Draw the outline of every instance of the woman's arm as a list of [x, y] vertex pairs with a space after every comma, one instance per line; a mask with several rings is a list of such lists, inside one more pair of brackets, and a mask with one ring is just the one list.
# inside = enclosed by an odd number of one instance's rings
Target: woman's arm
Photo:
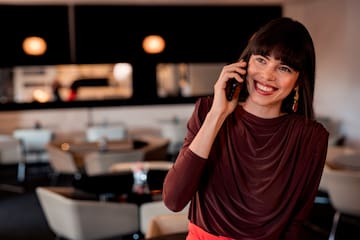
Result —
[[188, 131], [182, 148], [173, 166], [169, 171], [165, 179], [163, 187], [163, 199], [168, 208], [174, 211], [181, 211], [196, 193], [206, 161], [218, 131], [222, 124], [221, 122], [210, 119], [211, 114], [207, 114], [209, 108], [211, 104], [212, 98], [207, 98], [208, 102], [203, 99], [197, 102], [194, 112], [188, 123]]
[[178, 211], [182, 210], [196, 193], [206, 161], [209, 155], [216, 137], [227, 116], [235, 109], [238, 104], [238, 96], [240, 89], [235, 92], [233, 100], [229, 102], [226, 98], [225, 91], [227, 81], [231, 78], [236, 78], [240, 83], [244, 80], [239, 76], [245, 73], [243, 67], [247, 66], [245, 62], [241, 61], [236, 63], [225, 66], [222, 71], [214, 87], [214, 98], [204, 98], [196, 103], [194, 111], [188, 123], [188, 132], [183, 146], [172, 168], [168, 173], [164, 181], [163, 194], [164, 201], [168, 208], [174, 211]]

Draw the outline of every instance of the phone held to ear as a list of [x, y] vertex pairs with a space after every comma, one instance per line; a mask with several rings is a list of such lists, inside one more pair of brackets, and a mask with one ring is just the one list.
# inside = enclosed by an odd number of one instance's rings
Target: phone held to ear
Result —
[[232, 78], [228, 80], [226, 84], [226, 90], [225, 88], [226, 93], [226, 97], [228, 101], [231, 101], [233, 98], [233, 96], [237, 87], [241, 87], [242, 85], [242, 83], [240, 83], [234, 78]]
[[[233, 99], [233, 97], [237, 87], [241, 88], [243, 86], [244, 82], [239, 83], [235, 78], [232, 78], [227, 81], [225, 90], [226, 92], [226, 97], [228, 101], [232, 101]], [[243, 80], [244, 81], [246, 81], [246, 77], [247, 73], [243, 74], [245, 75], [240, 75]], [[249, 59], [247, 58], [244, 59], [244, 61], [248, 62]], [[246, 66], [246, 70], [247, 72], [247, 67], [249, 66]]]

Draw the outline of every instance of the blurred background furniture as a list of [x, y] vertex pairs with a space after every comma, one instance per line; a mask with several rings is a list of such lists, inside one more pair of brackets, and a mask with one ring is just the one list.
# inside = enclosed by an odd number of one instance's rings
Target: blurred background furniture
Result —
[[138, 142], [140, 143], [142, 142], [147, 144], [139, 148], [141, 150], [144, 152], [144, 160], [149, 161], [151, 161], [156, 160], [154, 161], [163, 160], [169, 160], [170, 158], [168, 151], [169, 146], [171, 141], [167, 138], [161, 136], [149, 135], [151, 134], [147, 135], [143, 135], [133, 136], [135, 137], [131, 138], [135, 140], [135, 145], [137, 141]]
[[87, 174], [82, 175], [81, 178], [76, 179], [72, 182], [74, 187], [90, 193], [96, 194], [99, 199], [122, 199], [139, 204], [139, 205], [145, 202], [157, 201], [162, 199], [162, 194], [163, 182], [169, 169], [173, 163], [169, 161], [136, 161], [134, 162], [123, 162], [117, 163], [111, 166], [109, 171], [104, 173], [91, 175]]
[[162, 235], [156, 237], [148, 238], [143, 238], [143, 240], [145, 239], [148, 240], [185, 240], [187, 236], [187, 232], [183, 233], [178, 233]]
[[[329, 196], [331, 204], [335, 210], [331, 231], [329, 236], [329, 240], [333, 240], [336, 239], [337, 231], [340, 221], [345, 221], [351, 219], [355, 219], [360, 222], [360, 170], [353, 170], [342, 168], [335, 168], [335, 169], [328, 165], [326, 165], [323, 172], [325, 188]], [[360, 160], [359, 155], [355, 154], [356, 155], [340, 155], [335, 158], [339, 161], [343, 158], [347, 159], [349, 157], [353, 158], [357, 156], [358, 164], [360, 164]]]
[[10, 135], [7, 135], [3, 134], [5, 135], [0, 135], [0, 164], [5, 164], [3, 165], [12, 164], [17, 164], [23, 160], [22, 158], [21, 145], [19, 140]]
[[22, 152], [24, 160], [19, 163], [18, 178], [19, 181], [25, 181], [26, 175], [26, 164], [32, 162], [47, 162], [48, 160], [47, 155], [46, 146], [53, 138], [53, 134], [52, 130], [43, 128], [25, 128], [23, 129], [15, 129], [13, 132], [13, 137], [19, 140], [21, 144]]
[[341, 122], [331, 118], [332, 117], [324, 116], [319, 116], [315, 119], [319, 122], [322, 123], [324, 127], [328, 130], [329, 134], [329, 145], [332, 146], [340, 146], [344, 145], [345, 137], [341, 130], [342, 124]]
[[138, 162], [144, 160], [144, 152], [139, 150], [132, 150], [128, 151], [103, 151], [105, 152], [100, 151], [92, 152], [85, 155], [84, 159], [84, 163], [85, 171], [88, 176], [98, 175], [103, 174], [110, 173], [110, 168], [113, 164], [123, 162]]
[[110, 172], [115, 173], [132, 172], [134, 179], [134, 184], [133, 188], [135, 192], [138, 187], [138, 190], [143, 191], [149, 192], [151, 195], [153, 200], [162, 200], [162, 192], [163, 182], [169, 169], [173, 166], [173, 162], [167, 161], [144, 161], [142, 162], [128, 162], [116, 163], [110, 167]]
[[107, 140], [123, 140], [127, 138], [127, 131], [126, 126], [122, 124], [116, 125], [109, 125], [105, 124], [103, 125], [95, 126], [91, 126], [86, 129], [86, 140], [89, 142], [95, 142], [105, 138]]
[[[7, 135], [3, 134], [5, 135], [0, 135], [0, 168], [2, 164], [3, 165], [18, 165], [17, 178], [20, 182], [21, 181], [23, 180], [22, 171], [22, 167], [24, 160], [22, 153], [21, 144], [19, 140], [15, 138], [10, 135]], [[10, 184], [6, 184], [0, 183], [0, 189], [13, 192], [22, 192], [23, 190], [21, 186], [18, 186]]]
[[184, 213], [180, 214], [162, 214], [158, 215], [151, 219], [148, 230], [147, 231], [145, 237], [148, 238], [152, 238], [167, 235], [178, 233], [184, 233], [188, 232], [188, 225], [189, 221], [188, 218], [188, 214]]
[[343, 154], [338, 155], [335, 157], [326, 161], [326, 164], [332, 168], [332, 169], [351, 170], [356, 171], [360, 171], [360, 151], [355, 151], [351, 152], [350, 151]]
[[110, 166], [109, 170], [112, 172], [118, 172], [131, 171], [135, 170], [133, 169], [140, 166], [139, 165], [144, 169], [148, 171], [149, 170], [161, 170], [168, 171], [173, 165], [173, 163], [169, 161], [144, 161], [140, 162], [126, 162], [116, 163]]
[[116, 153], [121, 152], [140, 151], [143, 153], [143, 157], [138, 159], [140, 160], [142, 159], [147, 161], [160, 160], [168, 160], [167, 149], [170, 140], [165, 138], [157, 136], [139, 136], [121, 140], [108, 140], [96, 142], [88, 142], [85, 140], [74, 140], [72, 141], [69, 137], [57, 139], [50, 143], [63, 151], [66, 151], [72, 154], [74, 158], [78, 168], [84, 168], [84, 164], [85, 158], [89, 153], [100, 152], [105, 153], [109, 153], [113, 152]]
[[35, 161], [36, 162], [47, 161], [46, 145], [53, 139], [53, 131], [49, 129], [41, 128], [25, 128], [23, 129], [15, 129], [13, 132], [13, 136], [21, 141], [23, 149], [27, 162]]
[[[119, 201], [119, 199], [126, 200], [127, 202], [140, 203], [139, 199], [130, 200], [134, 195], [133, 190], [134, 178], [132, 172], [122, 172], [124, 173], [108, 174], [104, 174], [89, 176], [85, 174], [78, 178], [74, 179], [71, 185], [76, 189], [86, 193], [93, 194], [98, 199], [110, 201], [110, 200]], [[151, 198], [147, 196], [147, 200], [151, 200]]]
[[165, 120], [161, 120], [159, 121], [161, 129], [161, 133], [163, 137], [169, 139], [170, 142], [168, 148], [168, 152], [170, 156], [172, 161], [175, 161], [178, 154], [184, 141], [185, 136], [187, 131], [187, 120], [185, 119], [180, 119], [177, 117], [172, 118], [174, 119]]
[[48, 154], [48, 158], [51, 169], [53, 170], [51, 178], [51, 185], [57, 185], [58, 183], [59, 178], [63, 175], [71, 175], [75, 178], [77, 178], [81, 177], [81, 170], [78, 168], [74, 158], [72, 154], [66, 151], [61, 150], [60, 148], [50, 143], [46, 145], [46, 149]]
[[[162, 200], [158, 200], [160, 201], [156, 201], [144, 203], [140, 206], [139, 215], [140, 213], [140, 232], [146, 236], [146, 238], [154, 237], [156, 235], [187, 231], [188, 211], [190, 203], [180, 212], [173, 212], [167, 208]], [[162, 220], [164, 220], [167, 219], [169, 225], [165, 226], [165, 225]], [[155, 219], [156, 217], [161, 215], [161, 216], [165, 215], [167, 217], [160, 217], [160, 219]], [[164, 226], [167, 230], [163, 229]], [[171, 217], [175, 215], [177, 217]], [[150, 231], [150, 227], [152, 228]]]
[[107, 202], [87, 199], [92, 195], [85, 194], [70, 187], [36, 187], [36, 193], [49, 226], [54, 233], [59, 237], [71, 240], [96, 240], [105, 239], [113, 237], [134, 234], [139, 230], [138, 206], [136, 204], [121, 202]]
[[[327, 165], [331, 165], [329, 166], [336, 164], [335, 162], [339, 162], [339, 159], [341, 159], [345, 156], [354, 154], [358, 151], [353, 148], [345, 146], [339, 146], [329, 145], [327, 152], [325, 167]], [[321, 179], [319, 187], [319, 190], [326, 192], [326, 181], [327, 176], [323, 173]]]

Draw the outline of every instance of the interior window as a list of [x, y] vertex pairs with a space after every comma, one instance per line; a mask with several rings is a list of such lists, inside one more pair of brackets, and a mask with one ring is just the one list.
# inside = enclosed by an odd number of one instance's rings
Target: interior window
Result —
[[10, 102], [25, 103], [34, 102], [75, 101], [95, 100], [116, 99], [126, 99], [132, 97], [132, 66], [128, 63], [118, 63], [116, 64], [74, 64], [46, 66], [18, 66], [11, 69], [0, 69], [0, 80], [1, 84], [6, 87], [0, 92], [1, 96], [0, 98], [2, 103]]
[[180, 96], [185, 97], [194, 97], [198, 96], [211, 95], [213, 92], [213, 87], [225, 63], [220, 62], [218, 63], [163, 63], [157, 64], [156, 70], [157, 86], [157, 94], [161, 97], [176, 97]]

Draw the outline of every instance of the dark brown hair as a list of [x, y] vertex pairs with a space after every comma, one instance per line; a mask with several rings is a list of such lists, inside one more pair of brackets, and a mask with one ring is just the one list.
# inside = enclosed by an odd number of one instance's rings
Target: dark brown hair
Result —
[[[266, 56], [272, 56], [288, 65], [297, 71], [299, 71], [299, 75], [297, 83], [299, 87], [299, 97], [297, 113], [303, 115], [308, 119], [314, 119], [313, 103], [315, 80], [315, 53], [313, 41], [308, 31], [303, 24], [286, 17], [283, 17], [272, 20], [255, 32], [249, 41], [247, 46], [241, 54], [240, 59], [244, 59], [247, 63], [252, 54]], [[295, 92], [293, 90], [284, 100], [282, 104], [281, 109], [283, 112], [292, 113], [293, 100]], [[240, 93], [240, 100], [243, 101], [248, 97], [248, 92], [245, 86]]]

